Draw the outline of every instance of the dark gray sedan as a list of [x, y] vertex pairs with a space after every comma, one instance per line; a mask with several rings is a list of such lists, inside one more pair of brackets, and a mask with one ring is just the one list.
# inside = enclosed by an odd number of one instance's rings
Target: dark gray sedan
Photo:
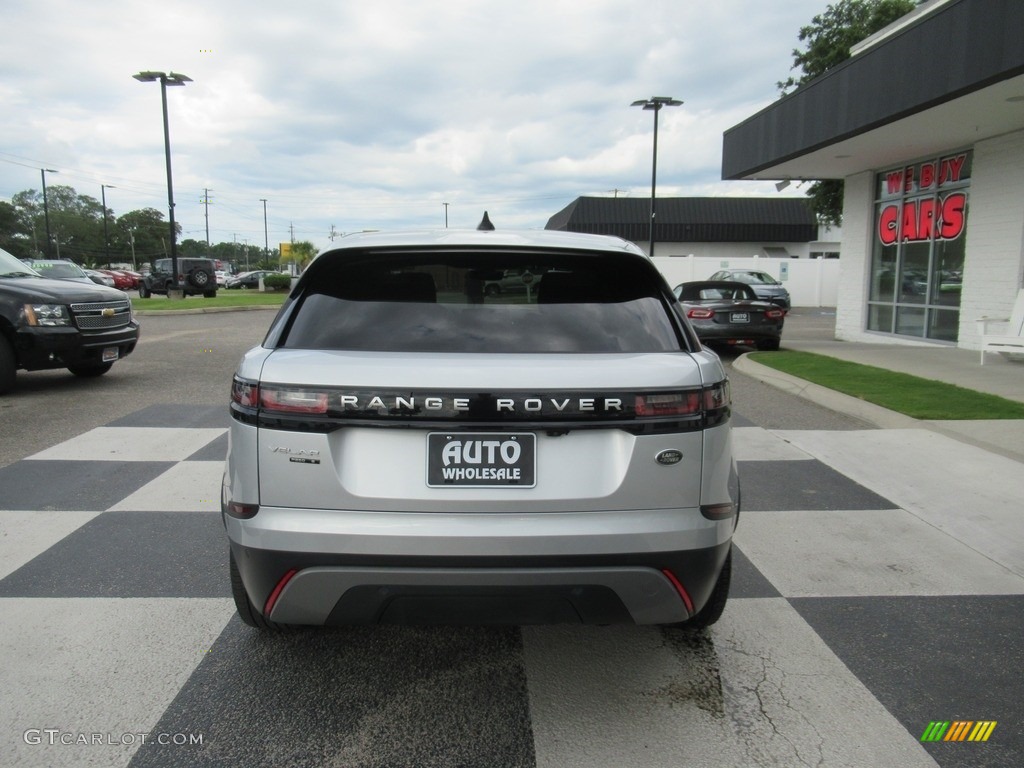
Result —
[[778, 350], [786, 312], [777, 305], [758, 298], [752, 287], [743, 283], [728, 281], [700, 281], [680, 284], [675, 287], [674, 292], [693, 328], [702, 342], [710, 346], [720, 344], [756, 346], [759, 350]]

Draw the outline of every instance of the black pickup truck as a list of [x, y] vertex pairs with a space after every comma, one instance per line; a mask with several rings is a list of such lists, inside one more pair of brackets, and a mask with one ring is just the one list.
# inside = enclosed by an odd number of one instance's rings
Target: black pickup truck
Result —
[[133, 316], [130, 302], [126, 294], [113, 288], [70, 281], [44, 278], [8, 252], [0, 249], [0, 395], [13, 389], [17, 370], [36, 370], [66, 368], [76, 376], [93, 377], [107, 373], [115, 361], [134, 351], [139, 337], [139, 327]]

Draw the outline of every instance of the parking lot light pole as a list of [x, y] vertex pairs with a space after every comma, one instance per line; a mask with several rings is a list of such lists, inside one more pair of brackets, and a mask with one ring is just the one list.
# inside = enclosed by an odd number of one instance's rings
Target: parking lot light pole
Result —
[[657, 150], [658, 134], [658, 114], [663, 106], [681, 106], [683, 102], [672, 98], [655, 96], [648, 99], [634, 101], [630, 106], [639, 106], [646, 110], [650, 110], [654, 112], [653, 153], [650, 213], [649, 256], [653, 258], [654, 254], [656, 207], [655, 209], [656, 189]]
[[176, 227], [174, 213], [174, 206], [169, 130], [166, 90], [167, 86], [182, 86], [188, 82], [192, 82], [191, 78], [179, 73], [167, 73], [155, 71], [144, 71], [132, 76], [140, 82], [160, 82], [161, 90], [167, 183], [168, 198], [171, 264], [175, 289], [180, 288], [176, 241]]
[[44, 209], [44, 216], [46, 231], [46, 241], [45, 254], [47, 258], [51, 258], [51, 236], [48, 212], [48, 206], [45, 177], [45, 173], [57, 173], [58, 171], [51, 169], [40, 169], [42, 182], [42, 190]]
[[109, 237], [108, 234], [108, 220], [106, 203], [105, 198], [105, 188], [117, 189], [112, 185], [105, 185], [101, 184], [101, 196], [103, 211], [104, 239], [106, 266], [110, 267]]

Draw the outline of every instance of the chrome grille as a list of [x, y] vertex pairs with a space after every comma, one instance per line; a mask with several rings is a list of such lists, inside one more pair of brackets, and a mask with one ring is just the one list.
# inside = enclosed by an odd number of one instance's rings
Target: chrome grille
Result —
[[130, 301], [126, 300], [118, 301], [71, 304], [71, 312], [77, 326], [83, 330], [104, 330], [125, 327], [130, 323], [131, 315]]

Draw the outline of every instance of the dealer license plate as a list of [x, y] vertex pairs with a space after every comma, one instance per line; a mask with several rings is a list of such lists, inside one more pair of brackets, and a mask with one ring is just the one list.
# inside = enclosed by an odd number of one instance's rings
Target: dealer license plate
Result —
[[745, 312], [733, 312], [731, 315], [731, 322], [736, 323], [748, 323], [750, 320], [749, 313]]
[[536, 486], [536, 436], [532, 433], [439, 432], [427, 434], [427, 486], [432, 487], [514, 487], [528, 488]]
[[119, 356], [119, 349], [116, 347], [111, 347], [109, 348], [104, 348], [102, 352], [102, 362], [112, 362], [118, 360]]

